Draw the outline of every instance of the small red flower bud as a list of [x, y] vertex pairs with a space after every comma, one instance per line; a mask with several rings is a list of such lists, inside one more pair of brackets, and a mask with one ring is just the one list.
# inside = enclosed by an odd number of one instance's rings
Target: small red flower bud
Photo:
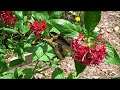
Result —
[[99, 33], [98, 35], [98, 39], [101, 40], [102, 40], [102, 37]]
[[78, 33], [78, 38], [82, 38], [83, 36], [83, 34], [81, 32], [79, 35]]

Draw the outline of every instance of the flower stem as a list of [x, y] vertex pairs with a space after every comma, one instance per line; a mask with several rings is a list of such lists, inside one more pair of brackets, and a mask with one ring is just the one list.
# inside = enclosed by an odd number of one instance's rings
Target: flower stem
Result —
[[44, 71], [52, 67], [50, 66], [48, 67], [43, 69], [39, 71], [34, 72], [36, 73], [39, 73]]
[[35, 71], [39, 62], [39, 60], [37, 60], [36, 64], [33, 70], [33, 73]]

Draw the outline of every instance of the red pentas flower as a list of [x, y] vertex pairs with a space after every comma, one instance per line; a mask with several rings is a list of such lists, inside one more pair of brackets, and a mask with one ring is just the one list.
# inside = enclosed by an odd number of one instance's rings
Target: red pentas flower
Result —
[[30, 21], [30, 27], [31, 29], [37, 37], [41, 37], [41, 36], [40, 32], [46, 29], [47, 23], [46, 25], [46, 20], [42, 21], [40, 23], [37, 21], [32, 22], [32, 24]]
[[83, 34], [81, 32], [79, 35], [78, 33], [78, 38], [82, 38], [83, 36]]
[[101, 40], [102, 40], [102, 37], [99, 33], [98, 35], [98, 39]]
[[15, 16], [12, 15], [13, 12], [11, 11], [0, 11], [0, 17], [5, 24], [10, 25], [14, 25], [17, 20]]
[[47, 25], [45, 20], [41, 22], [41, 30], [45, 30]]
[[98, 42], [97, 40], [93, 42], [94, 43], [90, 46], [85, 38], [83, 38], [83, 34], [80, 39], [80, 35], [82, 34], [79, 34], [78, 37], [73, 38], [71, 43], [72, 51], [73, 51], [72, 56], [74, 59], [86, 65], [96, 64], [100, 64], [103, 60], [107, 53], [106, 48], [106, 42]]

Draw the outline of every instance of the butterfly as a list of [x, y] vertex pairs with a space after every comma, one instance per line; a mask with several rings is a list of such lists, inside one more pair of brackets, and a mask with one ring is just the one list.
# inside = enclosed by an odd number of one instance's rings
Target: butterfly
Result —
[[63, 38], [63, 36], [58, 34], [54, 32], [50, 32], [50, 37], [48, 38], [49, 37], [44, 38], [46, 37], [40, 39], [42, 40], [42, 41], [48, 44], [53, 48], [56, 55], [60, 60], [63, 60], [69, 51], [71, 51], [70, 44], [70, 42], [69, 44], [67, 40]]

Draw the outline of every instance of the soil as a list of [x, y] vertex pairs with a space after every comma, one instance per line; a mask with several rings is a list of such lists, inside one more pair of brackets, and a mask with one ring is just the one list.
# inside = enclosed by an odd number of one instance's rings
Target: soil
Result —
[[[105, 11], [107, 12], [102, 12], [101, 17], [102, 15], [101, 20], [97, 27], [102, 30], [102, 31], [104, 38], [105, 38], [111, 42], [114, 47], [117, 51], [120, 56], [120, 11]], [[80, 78], [85, 79], [110, 79], [114, 77], [120, 77], [120, 67], [118, 65], [114, 65], [104, 62], [99, 65], [97, 65], [87, 66], [81, 75]], [[74, 62], [74, 60], [70, 57], [68, 57], [60, 63], [60, 67], [63, 69], [65, 74], [68, 75], [71, 71], [75, 71]], [[51, 75], [54, 69], [52, 68], [50, 69], [49, 69], [43, 72], [48, 76], [49, 80], [51, 77]], [[41, 74], [37, 74], [36, 77], [37, 78], [45, 79], [45, 77]], [[34, 64], [29, 64], [29, 66], [34, 66]], [[28, 65], [27, 65], [22, 68], [24, 68], [28, 67]]]

